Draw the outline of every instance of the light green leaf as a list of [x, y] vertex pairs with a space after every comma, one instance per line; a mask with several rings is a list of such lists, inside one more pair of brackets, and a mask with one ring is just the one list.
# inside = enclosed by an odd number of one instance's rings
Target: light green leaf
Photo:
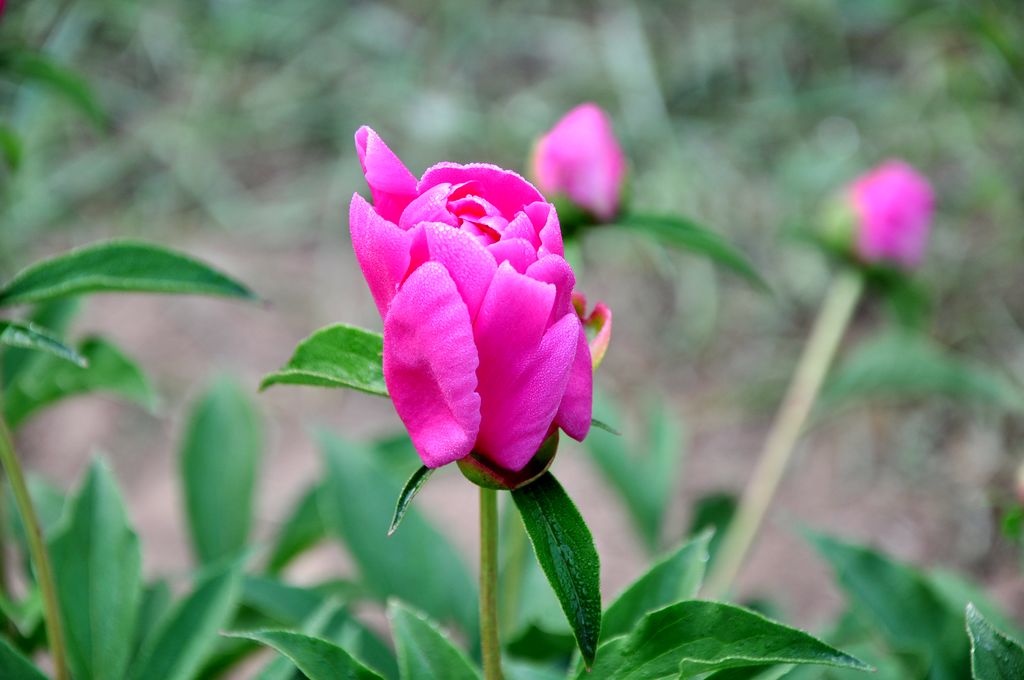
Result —
[[678, 601], [695, 597], [701, 585], [708, 561], [708, 546], [713, 532], [708, 531], [681, 546], [659, 562], [622, 592], [605, 611], [602, 624], [602, 635], [607, 639], [626, 634], [648, 613]]
[[124, 505], [111, 471], [103, 462], [94, 462], [80, 492], [72, 502], [64, 523], [50, 542], [50, 549], [72, 673], [80, 680], [122, 680], [132, 653], [133, 633], [136, 624], [141, 594], [141, 554], [138, 538], [129, 524]]
[[406, 483], [399, 495], [393, 517], [388, 532], [388, 536], [394, 534], [414, 498], [422, 487], [434, 472], [434, 470], [425, 466], [421, 466], [413, 474]]
[[400, 677], [405, 680], [479, 680], [480, 674], [463, 654], [432, 621], [395, 600], [390, 600], [387, 611], [398, 655]]
[[572, 629], [582, 656], [588, 666], [593, 664], [601, 629], [601, 608], [599, 560], [589, 529], [576, 508], [552, 474], [547, 472], [535, 481], [511, 492], [540, 564], [557, 596]]
[[180, 457], [181, 476], [184, 486], [185, 505], [194, 553], [202, 564], [209, 564], [225, 558], [237, 557], [246, 548], [254, 507], [254, 492], [263, 447], [261, 418], [246, 391], [227, 378], [217, 379], [192, 408]]
[[[687, 678], [722, 669], [781, 664], [811, 664], [854, 668], [869, 670], [868, 666], [803, 632], [768, 619], [754, 612], [722, 603], [691, 600], [677, 603], [646, 615], [627, 637], [614, 639], [601, 646], [592, 677], [613, 677], [619, 680], [652, 680], [671, 677]], [[576, 678], [588, 677], [584, 670]]]
[[727, 492], [712, 492], [698, 498], [693, 505], [689, 534], [695, 536], [706, 530], [713, 530], [714, 533], [708, 545], [709, 565], [713, 562], [723, 539], [727, 533], [737, 509], [738, 501], [736, 496]]
[[0, 637], [0, 678], [7, 680], [48, 680], [47, 676], [43, 673], [4, 639]]
[[[80, 308], [80, 301], [74, 297], [36, 305], [26, 320], [33, 325], [47, 329], [56, 336], [66, 336], [69, 325]], [[22, 373], [31, 370], [35, 362], [47, 358], [38, 352], [14, 347], [7, 347], [2, 349], [2, 371], [0, 371], [0, 380], [5, 387], [16, 383]]]
[[0, 343], [7, 346], [44, 352], [82, 368], [87, 367], [86, 359], [73, 349], [65, 345], [61, 339], [46, 329], [31, 323], [26, 323], [0, 320]]
[[252, 575], [244, 575], [241, 603], [288, 627], [298, 626], [305, 621], [322, 606], [327, 599], [324, 595], [309, 589], [290, 585], [276, 579]]
[[84, 340], [77, 350], [89, 364], [85, 369], [47, 355], [19, 375], [16, 382], [6, 390], [3, 406], [6, 418], [11, 427], [16, 427], [39, 409], [70, 396], [94, 392], [111, 393], [152, 409], [156, 402], [156, 395], [141, 369], [115, 346], [103, 338], [93, 337]]
[[317, 497], [321, 488], [319, 484], [315, 484], [306, 491], [295, 506], [278, 535], [270, 554], [267, 569], [272, 574], [278, 573], [300, 554], [316, 545], [325, 538], [327, 531], [320, 514], [320, 504]]
[[343, 324], [337, 324], [320, 329], [299, 344], [289, 362], [280, 370], [265, 377], [260, 385], [262, 390], [276, 384], [303, 385], [353, 389], [380, 396], [389, 396], [384, 382], [382, 362], [383, 336], [378, 333]]
[[667, 245], [696, 253], [708, 257], [711, 261], [732, 271], [764, 291], [768, 291], [769, 287], [744, 254], [726, 240], [723, 236], [684, 217], [668, 215], [634, 214], [626, 214], [616, 219], [615, 226], [646, 234]]
[[88, 293], [109, 292], [134, 292], [213, 295], [249, 299], [257, 297], [247, 287], [205, 264], [186, 255], [157, 245], [131, 241], [107, 241], [79, 248], [32, 265], [19, 273], [0, 290], [0, 306], [43, 301]]
[[978, 610], [971, 603], [966, 606], [966, 622], [971, 645], [971, 669], [973, 680], [1019, 680], [1024, 677], [1024, 650], [1018, 642], [1011, 639], [991, 626]]
[[363, 665], [342, 648], [328, 641], [296, 632], [267, 630], [263, 631], [238, 632], [225, 634], [229, 637], [248, 639], [258, 642], [274, 649], [291, 660], [298, 669], [310, 680], [381, 680], [381, 676]]
[[171, 589], [167, 581], [160, 579], [150, 584], [143, 589], [133, 641], [133, 654], [136, 654], [148, 644], [152, 635], [172, 607], [172, 594]]
[[235, 611], [240, 596], [242, 561], [237, 561], [212, 570], [200, 579], [191, 595], [169, 612], [142, 650], [132, 668], [131, 678], [135, 680], [191, 680], [213, 650], [217, 640], [217, 633], [229, 623]]
[[4, 72], [26, 82], [37, 84], [64, 98], [89, 118], [98, 126], [104, 127], [106, 117], [87, 81], [73, 71], [34, 51], [16, 48], [0, 49], [0, 72]]

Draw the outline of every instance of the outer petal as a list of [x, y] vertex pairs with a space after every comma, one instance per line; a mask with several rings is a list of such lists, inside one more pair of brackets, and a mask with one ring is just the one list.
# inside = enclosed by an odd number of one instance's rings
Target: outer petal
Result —
[[478, 311], [497, 269], [497, 264], [494, 258], [482, 244], [471, 234], [463, 230], [436, 223], [428, 223], [423, 226], [431, 260], [441, 263], [449, 273], [467, 307], [471, 320], [476, 318]]
[[587, 436], [592, 422], [593, 370], [590, 352], [585, 332], [581, 325], [578, 335], [575, 355], [564, 394], [555, 419], [556, 423], [572, 438], [581, 441]]
[[385, 381], [397, 412], [406, 427], [421, 458], [428, 467], [438, 467], [462, 458], [472, 450], [480, 425], [480, 396], [476, 393], [478, 359], [468, 312], [450, 276], [440, 263], [429, 262], [416, 269], [395, 297], [385, 321], [383, 359]]
[[563, 315], [573, 310], [571, 303], [573, 290], [575, 286], [575, 277], [571, 267], [565, 259], [557, 255], [547, 255], [529, 266], [526, 271], [526, 275], [537, 280], [555, 285], [556, 295], [548, 325], [551, 325]]
[[358, 194], [354, 194], [350, 206], [349, 226], [354, 251], [362, 271], [382, 317], [386, 316], [388, 307], [395, 295], [397, 286], [403, 278], [409, 266], [411, 237], [395, 225], [384, 219]]
[[542, 196], [536, 188], [518, 174], [489, 164], [472, 164], [466, 165], [444, 162], [429, 168], [424, 174], [418, 187], [420, 193], [439, 183], [450, 183], [454, 184], [475, 181], [480, 185], [479, 194], [496, 207], [506, 216], [513, 216], [526, 205], [543, 200]]
[[358, 156], [373, 197], [375, 208], [380, 215], [391, 222], [398, 223], [402, 211], [417, 194], [415, 177], [383, 141], [376, 132], [367, 126], [363, 126], [356, 132], [355, 141]]

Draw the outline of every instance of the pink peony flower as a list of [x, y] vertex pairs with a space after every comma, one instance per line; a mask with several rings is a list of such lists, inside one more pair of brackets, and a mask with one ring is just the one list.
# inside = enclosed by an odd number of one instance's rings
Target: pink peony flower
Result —
[[[356, 193], [350, 205], [350, 232], [355, 253], [384, 322], [383, 366], [386, 383], [395, 407], [425, 465], [436, 468], [475, 453], [510, 471], [519, 471], [529, 462], [545, 438], [559, 428], [578, 441], [586, 437], [592, 420], [592, 357], [580, 316], [573, 306], [574, 273], [565, 259], [557, 212], [534, 187], [518, 175], [492, 165], [439, 163], [417, 180], [372, 129], [363, 126], [356, 134], [356, 148], [374, 201], [372, 206]], [[610, 330], [610, 313], [602, 306], [605, 324]], [[596, 340], [607, 344], [607, 332]]]
[[857, 253], [866, 262], [891, 264], [907, 269], [915, 267], [922, 259], [929, 234], [934, 202], [934, 194], [928, 180], [904, 162], [894, 160], [885, 163], [856, 180], [849, 189], [849, 196], [857, 218]]
[[543, 192], [550, 195], [563, 193], [576, 204], [605, 222], [613, 219], [618, 212], [626, 166], [625, 158], [612, 129], [611, 123], [606, 113], [594, 103], [585, 103], [571, 110], [537, 143], [532, 160], [532, 174]]

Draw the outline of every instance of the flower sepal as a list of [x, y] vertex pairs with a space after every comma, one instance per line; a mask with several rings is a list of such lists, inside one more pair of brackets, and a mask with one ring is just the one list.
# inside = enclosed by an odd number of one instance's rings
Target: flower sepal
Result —
[[468, 480], [481, 487], [496, 490], [514, 490], [524, 487], [539, 478], [550, 468], [558, 449], [559, 433], [557, 429], [553, 434], [546, 438], [532, 459], [520, 471], [513, 471], [502, 468], [474, 452], [457, 461], [459, 469]]

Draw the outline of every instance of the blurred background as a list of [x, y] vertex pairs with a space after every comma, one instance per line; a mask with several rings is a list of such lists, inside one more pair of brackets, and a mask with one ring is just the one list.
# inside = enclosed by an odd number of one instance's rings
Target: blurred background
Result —
[[[637, 209], [685, 214], [725, 235], [747, 253], [774, 291], [768, 296], [700, 259], [625, 232], [595, 227], [578, 242], [579, 288], [614, 309], [616, 333], [598, 380], [625, 436], [621, 448], [639, 459], [654, 443], [647, 426], [657, 414], [676, 430], [667, 443], [677, 468], [660, 542], [673, 546], [689, 531], [698, 502], [742, 489], [833, 268], [797, 235], [815, 225], [822, 203], [860, 172], [892, 156], [905, 157], [933, 180], [939, 201], [934, 239], [918, 281], [929, 299], [914, 323], [937, 347], [985, 370], [973, 392], [955, 386], [940, 397], [858, 389], [839, 405], [820, 410], [740, 582], [742, 596], [770, 597], [787, 621], [813, 627], [831, 619], [842, 602], [825, 569], [796, 533], [801, 525], [825, 529], [924, 566], [943, 565], [971, 573], [1020, 616], [1024, 611], [1018, 546], [1004, 519], [1015, 511], [1024, 420], [1013, 400], [986, 397], [1024, 382], [1024, 6], [1016, 0], [695, 0], [684, 2], [378, 2], [234, 0], [11, 0], [0, 20], [0, 50], [34, 48], [82, 79], [29, 78], [0, 81], [0, 124], [20, 141], [20, 165], [0, 169], [0, 274], [4, 279], [37, 258], [103, 238], [134, 236], [186, 250], [250, 283], [267, 302], [264, 306], [150, 296], [90, 298], [74, 324], [75, 335], [101, 329], [147, 370], [159, 400], [149, 410], [96, 396], [66, 401], [22, 427], [19, 445], [29, 467], [63, 488], [79, 479], [91, 454], [101, 450], [112, 460], [143, 541], [147, 574], [183, 574], [191, 560], [182, 514], [176, 457], [188, 405], [216, 375], [234, 375], [254, 394], [260, 377], [283, 364], [298, 340], [337, 320], [378, 329], [381, 324], [347, 241], [347, 203], [353, 191], [366, 192], [352, 140], [359, 124], [373, 125], [416, 175], [438, 160], [485, 161], [523, 170], [532, 142], [573, 105], [593, 100], [609, 111], [630, 160], [630, 191]], [[322, 426], [357, 441], [401, 432], [390, 403], [361, 394], [278, 387], [255, 398], [268, 423], [256, 532], [270, 535], [322, 466], [312, 432]], [[586, 446], [565, 444], [555, 469], [591, 525], [603, 560], [603, 589], [613, 594], [639, 574], [648, 559], [622, 502]], [[475, 550], [476, 492], [449, 468], [428, 485], [416, 504], [470, 554]], [[861, 306], [840, 361], [897, 322], [875, 296]], [[300, 582], [349, 568], [341, 550], [328, 547], [302, 558], [291, 575]]]

